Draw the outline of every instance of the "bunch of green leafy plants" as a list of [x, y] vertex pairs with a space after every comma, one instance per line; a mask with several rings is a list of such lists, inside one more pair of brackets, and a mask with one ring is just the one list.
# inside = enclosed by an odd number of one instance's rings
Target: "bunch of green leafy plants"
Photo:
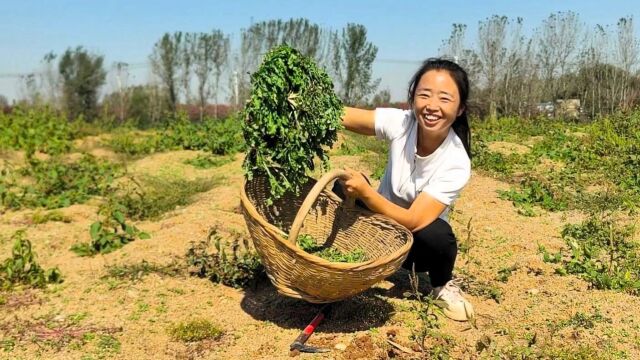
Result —
[[73, 125], [65, 118], [59, 115], [53, 110], [48, 108], [24, 110], [16, 107], [10, 114], [0, 113], [0, 149], [5, 149], [24, 150], [29, 158], [37, 151], [53, 155], [65, 153], [71, 150], [73, 146], [72, 141], [77, 135]]
[[609, 215], [592, 215], [580, 224], [567, 224], [562, 231], [562, 235], [569, 248], [570, 253], [567, 257], [562, 259], [562, 268], [556, 270], [561, 274], [575, 274], [581, 277], [598, 289], [610, 289], [624, 291], [636, 295], [640, 295], [640, 245], [631, 238], [635, 231], [632, 225], [622, 226]]
[[12, 257], [5, 260], [0, 266], [0, 289], [5, 290], [11, 289], [17, 285], [25, 285], [31, 287], [41, 288], [50, 283], [58, 283], [62, 282], [62, 277], [58, 267], [45, 270], [36, 262], [36, 256], [33, 252], [31, 242], [25, 238], [25, 230], [18, 230], [13, 234], [11, 238], [14, 242], [12, 253]]
[[99, 220], [91, 224], [90, 229], [90, 234], [91, 240], [87, 243], [78, 243], [73, 245], [71, 250], [81, 256], [92, 256], [100, 253], [105, 254], [123, 247], [124, 245], [137, 239], [146, 239], [151, 238], [149, 234], [140, 230], [135, 226], [127, 223], [124, 214], [126, 210], [123, 206], [112, 199], [110, 199], [98, 210]]
[[231, 116], [224, 119], [217, 119], [207, 118], [201, 122], [194, 122], [190, 121], [185, 113], [181, 112], [171, 118], [162, 133], [160, 145], [164, 148], [174, 149], [195, 150], [202, 150], [217, 155], [227, 155], [236, 153], [242, 150], [244, 142], [242, 136], [241, 123], [235, 116]]
[[110, 183], [122, 173], [120, 167], [105, 160], [101, 160], [90, 154], [84, 154], [81, 158], [75, 161], [67, 161], [58, 156], [45, 160], [40, 160], [33, 158], [27, 159], [27, 166], [17, 169], [6, 167], [0, 171], [0, 205], [9, 208], [18, 209], [23, 207], [32, 208], [42, 207], [48, 209], [66, 207], [73, 204], [86, 202], [91, 196], [106, 194]]
[[358, 248], [348, 252], [343, 252], [337, 249], [329, 247], [325, 247], [317, 244], [316, 240], [310, 235], [306, 234], [298, 235], [297, 243], [298, 247], [307, 252], [331, 262], [358, 263], [366, 260], [366, 255], [363, 249]]
[[[212, 226], [206, 239], [198, 242], [192, 242], [186, 254], [186, 258], [189, 269], [191, 275], [210, 279], [212, 282], [219, 283], [236, 288], [243, 288], [254, 283], [257, 279], [264, 271], [264, 269], [259, 257], [256, 252], [249, 248], [249, 244], [246, 238], [239, 235], [229, 244], [223, 243], [217, 228]], [[212, 253], [208, 251], [212, 241], [216, 250]], [[231, 249], [231, 254], [226, 253], [229, 245]], [[242, 243], [243, 249], [240, 249]]]
[[207, 169], [222, 166], [229, 163], [233, 161], [233, 156], [218, 156], [210, 154], [202, 155], [201, 153], [194, 158], [184, 161], [185, 164], [188, 164], [200, 169]]
[[287, 191], [299, 193], [302, 185], [307, 182], [306, 172], [315, 168], [314, 157], [318, 157], [326, 170], [329, 166], [328, 148], [337, 140], [337, 131], [341, 128], [342, 104], [334, 91], [333, 84], [329, 76], [310, 59], [289, 46], [283, 45], [270, 51], [257, 71], [251, 77], [252, 92], [242, 114], [244, 121], [243, 132], [246, 143], [246, 157], [243, 165], [246, 175], [250, 180], [258, 173], [268, 176], [270, 187], [270, 196], [267, 201], [279, 198]]

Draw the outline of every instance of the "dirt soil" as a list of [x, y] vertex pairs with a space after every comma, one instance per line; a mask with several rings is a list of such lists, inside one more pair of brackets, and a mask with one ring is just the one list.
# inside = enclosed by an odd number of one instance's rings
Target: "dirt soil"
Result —
[[[289, 346], [318, 310], [319, 306], [279, 295], [265, 277], [252, 288], [241, 290], [186, 275], [185, 253], [191, 242], [204, 239], [211, 226], [218, 225], [224, 237], [236, 232], [247, 234], [245, 222], [238, 210], [240, 187], [243, 181], [242, 156], [219, 168], [200, 170], [184, 164], [184, 160], [196, 156], [197, 152], [181, 151], [153, 155], [128, 164], [128, 170], [135, 174], [169, 175], [190, 178], [224, 176], [222, 184], [196, 197], [194, 202], [164, 215], [160, 220], [137, 222], [136, 226], [152, 235], [152, 239], [135, 241], [112, 253], [93, 257], [80, 257], [68, 250], [74, 243], [89, 240], [89, 226], [96, 218], [96, 201], [61, 209], [72, 221], [68, 223], [54, 222], [32, 225], [29, 219], [34, 210], [10, 211], [0, 215], [0, 260], [10, 254], [9, 235], [24, 227], [43, 268], [59, 267], [65, 282], [40, 290], [19, 290], [3, 294], [0, 311], [0, 358], [13, 359], [196, 359], [287, 359], [294, 355], [301, 359], [320, 359], [429, 358], [428, 354], [420, 353], [409, 335], [421, 323], [403, 293], [409, 290], [408, 273], [402, 270], [364, 293], [334, 305], [332, 311], [308, 341], [309, 345], [330, 348], [331, 352], [320, 354], [290, 354]], [[553, 253], [564, 246], [560, 231], [564, 223], [580, 221], [584, 215], [577, 213], [544, 213], [536, 217], [521, 217], [510, 202], [498, 198], [496, 189], [508, 190], [509, 185], [474, 172], [470, 182], [453, 208], [451, 221], [460, 243], [468, 246], [469, 250], [458, 255], [456, 275], [472, 278], [477, 289], [489, 283], [501, 292], [500, 302], [486, 295], [468, 295], [478, 315], [475, 324], [452, 321], [440, 316], [441, 331], [452, 337], [454, 344], [447, 350], [453, 359], [493, 358], [494, 354], [545, 347], [568, 350], [589, 347], [601, 355], [640, 359], [640, 298], [618, 292], [594, 290], [577, 277], [555, 275], [553, 264], [544, 263], [538, 250], [540, 244]], [[224, 335], [216, 340], [185, 343], [170, 338], [168, 327], [190, 319], [208, 319], [223, 329]], [[134, 281], [104, 278], [109, 265], [139, 264], [142, 260], [159, 265], [175, 263], [183, 270], [179, 276], [151, 274]], [[369, 174], [366, 165], [356, 156], [332, 156], [333, 167], [349, 166]], [[598, 313], [602, 316], [590, 326], [565, 325], [578, 312], [588, 315]], [[498, 270], [512, 268], [511, 275], [505, 283], [495, 280]], [[100, 150], [93, 153], [112, 157], [108, 152]], [[388, 341], [391, 332], [397, 347]], [[524, 151], [514, 144], [510, 151]]]

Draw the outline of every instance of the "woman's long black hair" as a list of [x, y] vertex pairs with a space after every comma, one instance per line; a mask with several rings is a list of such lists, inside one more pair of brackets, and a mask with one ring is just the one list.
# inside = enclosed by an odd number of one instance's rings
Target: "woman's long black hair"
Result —
[[408, 91], [408, 102], [413, 108], [414, 99], [417, 85], [424, 74], [431, 70], [443, 70], [448, 72], [456, 84], [460, 95], [460, 106], [464, 107], [462, 114], [456, 118], [452, 125], [452, 127], [457, 136], [460, 138], [469, 157], [471, 160], [471, 133], [467, 114], [469, 93], [470, 89], [468, 77], [466, 71], [456, 63], [446, 59], [440, 58], [428, 58], [421, 66], [411, 79]]

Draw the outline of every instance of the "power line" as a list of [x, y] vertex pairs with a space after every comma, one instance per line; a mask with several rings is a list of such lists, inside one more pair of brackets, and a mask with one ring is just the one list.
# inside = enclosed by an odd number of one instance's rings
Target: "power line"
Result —
[[[400, 59], [383, 58], [381, 59], [375, 59], [373, 63], [399, 64], [403, 64], [418, 65], [422, 63], [422, 60]], [[33, 75], [40, 75], [45, 73], [42, 71], [32, 71], [34, 72], [20, 73], [0, 73], [0, 78], [13, 78], [17, 79], [28, 76]], [[151, 68], [151, 64], [147, 62], [143, 63], [126, 63], [126, 68], [131, 70]]]

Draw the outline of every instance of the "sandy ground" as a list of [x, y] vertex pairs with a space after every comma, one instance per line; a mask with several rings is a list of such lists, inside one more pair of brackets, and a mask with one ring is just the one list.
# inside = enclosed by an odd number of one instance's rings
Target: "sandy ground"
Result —
[[[222, 184], [207, 192], [197, 195], [193, 203], [166, 214], [159, 220], [138, 222], [137, 227], [152, 234], [152, 239], [136, 241], [115, 252], [90, 258], [77, 256], [68, 249], [76, 242], [89, 240], [88, 227], [96, 218], [96, 202], [60, 209], [73, 220], [69, 223], [52, 222], [30, 226], [29, 218], [33, 209], [0, 214], [0, 254], [10, 254], [9, 236], [17, 229], [24, 227], [44, 268], [58, 266], [64, 277], [64, 283], [41, 290], [29, 290], [4, 293], [5, 304], [0, 306], [0, 358], [15, 359], [174, 359], [285, 359], [290, 357], [289, 345], [314, 315], [319, 306], [278, 295], [267, 279], [262, 279], [253, 289], [239, 290], [186, 275], [185, 253], [191, 241], [203, 240], [211, 226], [219, 225], [223, 237], [235, 232], [247, 233], [243, 217], [238, 211], [240, 186], [243, 180], [240, 154], [233, 162], [216, 169], [199, 170], [181, 162], [196, 156], [196, 152], [181, 151], [152, 155], [128, 164], [129, 173], [163, 175], [190, 178], [224, 176]], [[538, 251], [539, 244], [554, 252], [565, 245], [559, 234], [564, 223], [580, 221], [580, 213], [543, 213], [536, 217], [521, 217], [510, 202], [499, 199], [495, 190], [510, 188], [505, 184], [475, 172], [452, 212], [452, 224], [461, 244], [467, 242], [470, 251], [458, 256], [456, 273], [474, 276], [476, 281], [491, 284], [502, 292], [500, 302], [486, 296], [469, 295], [478, 315], [475, 327], [441, 317], [441, 331], [451, 336], [455, 343], [448, 349], [452, 358], [491, 358], [516, 347], [571, 349], [588, 346], [601, 357], [640, 359], [640, 319], [636, 314], [640, 306], [640, 298], [618, 292], [594, 290], [577, 277], [554, 275], [554, 265], [543, 262]], [[425, 356], [412, 350], [411, 329], [419, 324], [416, 314], [410, 311], [411, 302], [401, 295], [409, 289], [406, 272], [401, 271], [363, 294], [334, 305], [332, 312], [309, 340], [308, 344], [329, 347], [332, 351], [325, 354], [300, 354], [301, 359], [418, 358]], [[225, 331], [220, 340], [186, 343], [173, 340], [167, 330], [172, 324], [189, 319], [209, 319]], [[105, 279], [107, 266], [139, 263], [144, 260], [156, 264], [176, 264], [183, 272], [174, 276], [151, 274], [136, 281]], [[596, 311], [603, 316], [590, 327], [555, 326], [579, 312], [592, 316]], [[367, 173], [366, 165], [355, 156], [333, 156], [333, 167], [349, 166]], [[495, 280], [498, 270], [510, 267], [515, 269], [506, 283]], [[71, 339], [73, 334], [88, 332], [98, 335], [85, 337], [84, 343]], [[387, 341], [388, 336], [411, 352], [396, 351]], [[113, 157], [105, 149], [93, 151], [98, 156]], [[486, 343], [489, 348], [478, 352], [478, 342]], [[116, 345], [111, 344], [103, 339], [114, 339]], [[515, 149], [500, 143], [499, 148]], [[11, 342], [10, 351], [1, 351]]]

